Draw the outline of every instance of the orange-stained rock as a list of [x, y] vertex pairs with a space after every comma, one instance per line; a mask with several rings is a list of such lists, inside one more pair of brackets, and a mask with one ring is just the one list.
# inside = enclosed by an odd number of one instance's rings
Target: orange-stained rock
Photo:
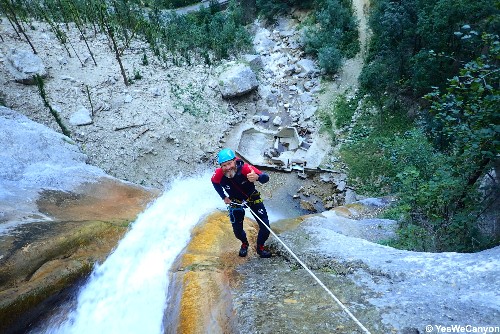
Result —
[[134, 220], [139, 212], [143, 211], [147, 204], [159, 195], [159, 190], [147, 189], [133, 184], [110, 178], [102, 178], [93, 183], [85, 183], [75, 190], [71, 192], [61, 192], [49, 190], [44, 191], [41, 197], [37, 202], [40, 212], [47, 214], [57, 220], [66, 221], [97, 220], [104, 221]]
[[0, 236], [0, 332], [22, 332], [27, 323], [39, 316], [34, 310], [44, 301], [70, 286], [90, 272], [95, 262], [102, 262], [115, 247], [128, 229], [128, 224], [136, 218], [138, 214], [144, 210], [149, 202], [159, 195], [159, 191], [148, 189], [110, 178], [102, 178], [93, 183], [84, 184], [70, 192], [64, 191], [46, 190], [41, 193], [37, 202], [38, 210], [53, 220], [36, 221], [19, 225], [10, 233]]
[[[172, 287], [168, 290], [178, 294], [170, 299], [175, 301], [166, 312], [170, 317], [169, 325], [178, 329], [172, 332], [183, 333], [236, 333], [232, 319], [233, 308], [229, 287], [233, 284], [237, 284], [238, 279], [235, 267], [245, 261], [248, 257], [256, 256], [255, 252], [251, 246], [247, 258], [237, 256], [241, 242], [234, 237], [231, 225], [226, 213], [217, 212], [209, 216], [192, 231], [192, 239], [184, 252], [173, 267], [172, 278]], [[251, 245], [254, 245], [258, 227], [256, 223], [245, 219], [245, 229]]]

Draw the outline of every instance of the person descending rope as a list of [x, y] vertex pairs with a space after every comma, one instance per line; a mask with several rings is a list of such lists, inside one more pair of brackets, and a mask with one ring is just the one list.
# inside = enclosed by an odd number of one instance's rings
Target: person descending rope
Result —
[[226, 205], [228, 205], [229, 215], [235, 237], [240, 240], [242, 244], [239, 252], [239, 256], [244, 257], [247, 255], [249, 244], [243, 225], [245, 213], [244, 206], [248, 206], [259, 224], [259, 229], [256, 249], [258, 255], [262, 258], [271, 258], [271, 253], [264, 249], [264, 245], [270, 234], [269, 230], [263, 224], [269, 225], [268, 215], [262, 199], [254, 184], [257, 181], [263, 184], [269, 181], [269, 176], [251, 165], [244, 162], [235, 155], [233, 150], [225, 148], [218, 153], [218, 162], [220, 167], [216, 169], [211, 178], [212, 184], [219, 195]]

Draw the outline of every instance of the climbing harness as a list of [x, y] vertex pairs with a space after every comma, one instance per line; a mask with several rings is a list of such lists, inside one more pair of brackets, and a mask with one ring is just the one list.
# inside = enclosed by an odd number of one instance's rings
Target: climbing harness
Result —
[[263, 222], [252, 210], [247, 204], [244, 200], [242, 203], [238, 203], [232, 202], [234, 205], [248, 208], [253, 215], [263, 223], [261, 224], [265, 226], [270, 232], [285, 248], [297, 261], [319, 284], [335, 301], [366, 334], [372, 334], [368, 330], [349, 310], [325, 285], [294, 253], [275, 233], [272, 229]]
[[[249, 196], [248, 196], [246, 200], [240, 200], [233, 198], [231, 198], [232, 203], [234, 203], [238, 206], [242, 206], [247, 203], [251, 205], [257, 204], [259, 203], [263, 203], [263, 200], [260, 195], [260, 192], [256, 191], [255, 191]], [[244, 194], [241, 190], [239, 191]]]
[[244, 213], [244, 209], [243, 206], [239, 205], [232, 204], [227, 207], [228, 211], [228, 215], [230, 218], [231, 223], [237, 222], [236, 221], [236, 217], [235, 219], [234, 212], [237, 211], [243, 211]]

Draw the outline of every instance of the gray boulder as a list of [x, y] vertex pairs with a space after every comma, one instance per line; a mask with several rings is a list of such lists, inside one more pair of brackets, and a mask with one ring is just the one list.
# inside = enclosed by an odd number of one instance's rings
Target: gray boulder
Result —
[[16, 49], [11, 49], [7, 57], [6, 67], [9, 72], [14, 77], [15, 81], [21, 83], [29, 85], [35, 84], [34, 76], [39, 75], [44, 78], [47, 74], [45, 67], [40, 57], [33, 53], [29, 51]]
[[298, 61], [297, 64], [302, 70], [302, 74], [303, 72], [306, 76], [310, 76], [318, 72], [318, 69], [313, 61], [309, 59], [302, 59]]
[[253, 42], [254, 48], [259, 54], [267, 54], [272, 50], [275, 48], [276, 44], [270, 37], [270, 33], [267, 29], [263, 28], [260, 28], [255, 34]]
[[86, 108], [82, 106], [80, 106], [77, 111], [72, 114], [70, 118], [69, 122], [71, 125], [80, 126], [92, 124], [93, 122], [91, 115], [91, 112]]
[[246, 94], [254, 90], [258, 87], [257, 79], [255, 74], [250, 67], [250, 66], [242, 64], [237, 64], [230, 67], [219, 75], [219, 87], [223, 98], [231, 98], [241, 96]]
[[259, 55], [247, 54], [242, 56], [244, 57], [243, 58], [252, 68], [257, 70], [262, 68], [263, 67], [263, 63], [261, 58]]

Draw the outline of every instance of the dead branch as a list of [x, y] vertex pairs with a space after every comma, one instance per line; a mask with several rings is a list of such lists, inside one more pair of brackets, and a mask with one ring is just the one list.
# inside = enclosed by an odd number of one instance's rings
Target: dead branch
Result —
[[137, 124], [129, 125], [120, 127], [116, 127], [115, 126], [114, 131], [118, 131], [122, 130], [127, 129], [138, 127], [140, 127], [145, 125], [148, 123], [145, 123], [141, 124]]

